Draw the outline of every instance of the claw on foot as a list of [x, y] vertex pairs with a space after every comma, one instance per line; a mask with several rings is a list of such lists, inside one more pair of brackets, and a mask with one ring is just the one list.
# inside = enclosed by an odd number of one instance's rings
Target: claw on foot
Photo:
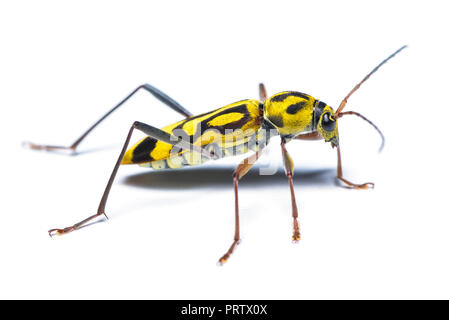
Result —
[[229, 258], [233, 252], [236, 246], [240, 243], [240, 239], [238, 240], [234, 240], [233, 244], [231, 246], [227, 252], [220, 258], [217, 264], [219, 265], [223, 265]]
[[43, 149], [43, 146], [34, 144], [34, 143], [27, 141], [23, 141], [22, 143], [22, 147], [27, 148], [33, 149], [35, 150], [39, 150]]
[[71, 147], [62, 146], [58, 146], [42, 145], [33, 143], [28, 141], [24, 141], [23, 143], [22, 141], [22, 146], [26, 148], [29, 148], [33, 150], [42, 150], [49, 151], [64, 150], [72, 152], [74, 154], [76, 153], [75, 149]]
[[370, 182], [365, 183], [361, 184], [356, 184], [349, 181], [341, 177], [337, 176], [337, 179], [344, 183], [346, 186], [347, 187], [351, 189], [363, 189], [374, 188], [374, 183]]
[[227, 255], [224, 256], [219, 259], [219, 260], [217, 264], [221, 266], [222, 265], [228, 260], [228, 257], [224, 257]]
[[294, 232], [293, 236], [292, 237], [292, 242], [294, 243], [298, 243], [301, 238], [300, 233], [298, 232]]
[[107, 219], [109, 219], [105, 212], [100, 212], [87, 218], [82, 221], [75, 224], [69, 227], [67, 227], [63, 229], [52, 229], [48, 231], [50, 238], [54, 235], [60, 235], [68, 233], [78, 229], [84, 226], [89, 222], [94, 219], [102, 215]]
[[374, 188], [374, 183], [368, 182], [369, 183], [359, 184], [354, 184], [350, 186], [351, 188], [356, 189], [365, 189]]
[[299, 224], [297, 218], [297, 214], [295, 214], [293, 218], [293, 230], [292, 241], [293, 243], [297, 243], [300, 239], [301, 238], [300, 233]]
[[50, 237], [53, 237], [53, 235], [60, 235], [68, 233], [76, 229], [72, 226], [73, 227], [69, 227], [62, 229], [52, 229], [48, 231]]

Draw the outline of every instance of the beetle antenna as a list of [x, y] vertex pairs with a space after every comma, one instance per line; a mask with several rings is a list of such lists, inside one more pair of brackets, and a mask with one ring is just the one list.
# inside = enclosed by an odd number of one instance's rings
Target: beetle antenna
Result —
[[345, 112], [341, 112], [335, 117], [338, 118], [339, 118], [345, 115], [355, 115], [361, 118], [367, 122], [378, 132], [381, 137], [382, 140], [381, 145], [378, 152], [380, 153], [383, 150], [385, 142], [385, 138], [383, 134], [379, 128], [371, 121], [364, 116], [357, 112], [351, 111], [347, 111]]
[[337, 117], [338, 115], [341, 111], [342, 111], [346, 104], [350, 96], [357, 90], [358, 90], [361, 85], [374, 73], [384, 64], [389, 60], [392, 58], [401, 51], [407, 47], [408, 46], [404, 45], [384, 60], [372, 70], [369, 74], [364, 77], [362, 81], [357, 84], [348, 94], [342, 101], [339, 106], [336, 112]]

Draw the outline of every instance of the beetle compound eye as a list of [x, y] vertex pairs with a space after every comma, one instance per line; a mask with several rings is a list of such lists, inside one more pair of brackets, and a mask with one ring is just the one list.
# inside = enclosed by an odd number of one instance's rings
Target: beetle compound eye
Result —
[[335, 120], [331, 118], [329, 113], [325, 113], [323, 116], [322, 121], [322, 128], [325, 130], [330, 132], [334, 130], [335, 126]]

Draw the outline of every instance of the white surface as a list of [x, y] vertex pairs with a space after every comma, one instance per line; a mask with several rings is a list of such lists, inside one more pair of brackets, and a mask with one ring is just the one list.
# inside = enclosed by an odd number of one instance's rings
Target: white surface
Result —
[[[0, 4], [1, 167], [0, 236], [0, 298], [416, 298], [449, 298], [449, 220], [447, 200], [447, 86], [448, 58], [446, 2], [380, 1], [369, 3], [333, 1], [308, 3], [276, 1], [276, 5], [263, 2], [165, 2], [100, 2], [20, 1]], [[342, 118], [339, 124], [345, 176], [356, 182], [375, 181], [375, 190], [357, 191], [334, 186], [336, 153], [324, 142], [292, 142], [287, 146], [296, 164], [295, 184], [303, 238], [298, 245], [291, 244], [291, 208], [288, 184], [281, 168], [281, 151], [276, 140], [262, 160], [279, 162], [279, 174], [272, 176], [259, 176], [256, 170], [242, 180], [240, 194], [242, 243], [224, 267], [215, 266], [217, 260], [228, 248], [233, 238], [233, 193], [231, 173], [237, 159], [190, 170], [164, 173], [131, 166], [121, 168], [106, 210], [111, 220], [93, 225], [63, 237], [48, 238], [48, 228], [65, 227], [94, 213], [130, 124], [137, 119], [160, 127], [181, 118], [143, 91], [94, 132], [79, 148], [87, 153], [74, 157], [22, 149], [22, 140], [53, 144], [69, 144], [103, 113], [140, 84], [147, 82], [162, 89], [196, 114], [245, 98], [257, 98], [257, 82], [264, 81], [270, 94], [285, 90], [305, 91], [335, 107], [346, 94], [374, 66], [404, 43], [410, 47], [382, 68], [351, 98], [346, 110], [358, 110], [379, 125], [387, 139], [384, 153], [377, 155], [379, 139], [375, 131], [355, 117]]]

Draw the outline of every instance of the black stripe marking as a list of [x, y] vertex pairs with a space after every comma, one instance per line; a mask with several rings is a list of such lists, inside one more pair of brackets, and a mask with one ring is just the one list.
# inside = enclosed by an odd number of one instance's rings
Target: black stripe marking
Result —
[[135, 163], [139, 163], [150, 162], [154, 160], [151, 156], [150, 154], [154, 149], [158, 140], [148, 137], [147, 137], [134, 149], [132, 158], [132, 162]]
[[[246, 104], [242, 104], [222, 111], [204, 120], [199, 123], [195, 134], [192, 141], [195, 141], [203, 134], [208, 130], [212, 129], [217, 130], [220, 134], [224, 135], [227, 130], [234, 130], [239, 129], [249, 121], [251, 120], [251, 116], [248, 111]], [[235, 113], [233, 112], [244, 114], [244, 116], [240, 119], [222, 126], [211, 126], [207, 123], [218, 117], [222, 115], [230, 113]]]
[[272, 102], [281, 102], [285, 100], [287, 98], [291, 96], [298, 97], [300, 97], [306, 100], [309, 100], [309, 97], [303, 93], [291, 91], [283, 94], [276, 95], [269, 100]]
[[319, 108], [322, 113], [322, 110], [326, 107], [326, 103], [325, 103], [321, 101], [319, 101], [318, 106], [318, 110]]
[[[193, 144], [207, 130], [213, 129], [218, 131], [220, 134], [224, 135], [226, 130], [235, 130], [241, 128], [252, 119], [251, 115], [248, 110], [246, 103], [234, 107], [226, 109], [210, 117], [209, 117], [198, 123], [196, 133], [192, 136], [188, 135], [183, 129], [183, 126], [190, 121], [207, 115], [216, 111], [209, 112], [188, 118], [184, 120], [172, 130], [174, 135]], [[150, 162], [155, 160], [149, 155], [155, 148], [158, 140], [148, 137], [147, 136], [134, 150], [132, 159], [133, 163]], [[208, 125], [208, 122], [224, 114], [232, 113], [234, 112], [243, 114], [242, 118], [236, 121], [220, 126], [212, 126]]]
[[284, 126], [282, 117], [280, 116], [271, 116], [270, 118], [269, 116], [269, 121], [278, 128], [280, 128]]
[[[317, 126], [324, 108], [326, 107], [326, 103], [319, 101], [318, 105], [315, 107], [314, 122], [314, 127], [317, 128]], [[316, 101], [315, 104], [316, 106]]]
[[264, 119], [262, 123], [262, 124], [261, 128], [267, 131], [273, 130], [277, 130], [276, 127], [273, 126], [273, 124], [265, 119]]
[[295, 114], [304, 107], [305, 103], [305, 101], [301, 101], [301, 102], [294, 104], [290, 105], [286, 110], [287, 113], [293, 115]]
[[[246, 104], [243, 104], [224, 111], [227, 112], [221, 112], [213, 116], [212, 118], [204, 120], [201, 124], [201, 129], [204, 131], [209, 129], [213, 129], [218, 130], [221, 134], [225, 134], [225, 130], [234, 130], [242, 128], [250, 119], [251, 121], [251, 116], [248, 111]], [[243, 117], [237, 121], [231, 122], [221, 126], [211, 126], [207, 124], [209, 122], [222, 115], [227, 113], [238, 113], [243, 114]]]
[[188, 118], [182, 121], [179, 125], [174, 128], [173, 127], [172, 133], [179, 138], [188, 141], [192, 144], [194, 143], [194, 136], [192, 136], [188, 135], [186, 131], [182, 128], [186, 123], [198, 118], [202, 117], [208, 114], [215, 112], [216, 110], [208, 112], [204, 113], [194, 116]]
[[315, 99], [313, 103], [313, 113], [312, 118], [313, 116], [312, 121], [312, 131], [315, 131], [317, 126], [316, 113], [316, 105], [318, 100]]
[[[224, 135], [227, 130], [234, 130], [239, 129], [242, 127], [252, 119], [251, 115], [248, 110], [246, 102], [243, 104], [226, 109], [212, 116], [208, 117], [197, 124], [197, 127], [194, 135], [188, 135], [186, 131], [183, 130], [183, 126], [188, 122], [195, 119], [205, 116], [218, 110], [213, 111], [189, 118], [182, 122], [176, 127], [172, 131], [174, 135], [184, 140], [188, 141], [192, 144], [204, 134], [208, 130], [212, 129], [217, 130], [220, 134]], [[235, 112], [236, 113], [244, 114], [242, 118], [236, 121], [220, 126], [211, 126], [207, 123], [218, 117], [222, 115]]]

